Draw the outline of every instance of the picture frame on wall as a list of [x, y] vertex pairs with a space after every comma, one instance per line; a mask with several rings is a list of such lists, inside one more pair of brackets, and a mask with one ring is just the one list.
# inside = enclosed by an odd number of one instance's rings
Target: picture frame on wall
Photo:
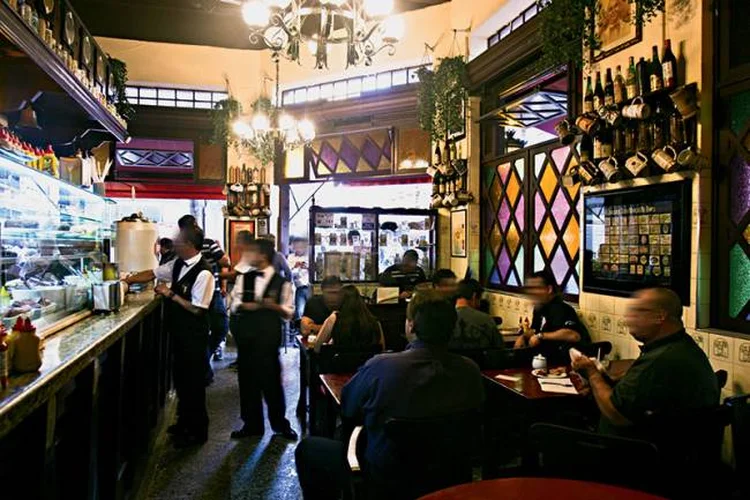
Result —
[[251, 220], [230, 220], [227, 221], [226, 234], [226, 245], [229, 250], [229, 257], [232, 262], [238, 262], [241, 257], [237, 248], [236, 241], [238, 234], [243, 231], [248, 231], [255, 237], [255, 221]]
[[642, 41], [642, 28], [633, 24], [633, 20], [637, 7], [636, 3], [629, 0], [600, 0], [601, 7], [594, 20], [597, 38], [601, 42], [601, 46], [591, 51], [591, 58], [593, 62], [597, 62]]
[[260, 237], [267, 236], [269, 233], [268, 226], [269, 222], [268, 219], [257, 219], [257, 224], [256, 237]]
[[463, 258], [467, 257], [467, 209], [463, 209], [451, 212], [451, 224], [450, 228], [451, 242], [451, 257]]

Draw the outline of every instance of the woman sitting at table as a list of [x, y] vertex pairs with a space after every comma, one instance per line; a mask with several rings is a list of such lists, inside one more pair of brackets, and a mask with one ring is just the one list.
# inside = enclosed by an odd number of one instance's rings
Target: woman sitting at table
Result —
[[314, 349], [319, 353], [323, 344], [332, 344], [350, 350], [368, 350], [378, 345], [384, 348], [384, 337], [380, 323], [370, 311], [360, 295], [359, 291], [354, 285], [348, 285], [341, 288], [342, 300], [340, 309], [330, 315], [324, 323], [317, 337]]

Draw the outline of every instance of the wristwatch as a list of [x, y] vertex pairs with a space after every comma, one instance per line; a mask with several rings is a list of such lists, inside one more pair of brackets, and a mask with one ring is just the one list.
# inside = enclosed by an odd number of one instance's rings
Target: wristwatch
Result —
[[541, 342], [544, 338], [544, 334], [541, 332], [540, 332], [535, 335]]
[[171, 301], [175, 296], [176, 294], [175, 292], [170, 290], [168, 297]]

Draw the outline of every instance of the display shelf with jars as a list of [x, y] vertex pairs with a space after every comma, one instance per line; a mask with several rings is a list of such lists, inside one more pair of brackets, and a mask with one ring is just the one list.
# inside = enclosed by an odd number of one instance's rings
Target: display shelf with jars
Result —
[[419, 264], [429, 276], [434, 267], [436, 234], [436, 213], [429, 210], [398, 210], [347, 208], [328, 208], [312, 207], [310, 212], [311, 260], [314, 264], [313, 281], [319, 283], [327, 276], [336, 276], [347, 282], [376, 282], [380, 274], [389, 266], [400, 263], [404, 252], [412, 249], [417, 251], [420, 257]]
[[267, 217], [271, 216], [270, 201], [271, 187], [268, 181], [267, 170], [266, 166], [250, 167], [244, 164], [240, 166], [233, 166], [229, 168], [226, 187], [227, 203], [225, 213], [226, 217]]

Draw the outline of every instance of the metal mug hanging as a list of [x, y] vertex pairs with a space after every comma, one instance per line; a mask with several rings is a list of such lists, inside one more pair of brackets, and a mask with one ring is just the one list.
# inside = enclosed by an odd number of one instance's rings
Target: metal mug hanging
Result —
[[627, 169], [633, 176], [637, 177], [648, 164], [648, 158], [644, 153], [638, 152], [632, 156], [627, 159], [625, 165]]
[[698, 110], [697, 95], [697, 87], [691, 84], [681, 88], [670, 94], [670, 98], [683, 119], [688, 119], [694, 117]]
[[598, 119], [594, 117], [586, 115], [582, 115], [577, 118], [576, 123], [576, 127], [584, 133], [589, 135], [593, 135], [597, 133], [600, 127], [600, 123]]
[[598, 167], [608, 182], [616, 182], [620, 179], [620, 175], [619, 166], [617, 161], [615, 157], [610, 157], [598, 163]]
[[677, 163], [677, 152], [670, 146], [665, 146], [664, 148], [655, 150], [651, 155], [651, 159], [661, 168], [668, 173], [676, 169]]
[[601, 106], [598, 111], [599, 116], [611, 127], [616, 128], [619, 126], [623, 118], [616, 108]]
[[676, 161], [681, 167], [689, 169], [694, 167], [698, 162], [699, 155], [693, 151], [690, 147], [689, 147], [677, 153]]
[[563, 119], [555, 125], [555, 130], [559, 138], [560, 142], [564, 145], [568, 145], [575, 141], [575, 136], [574, 129], [570, 123], [567, 119]]
[[643, 101], [643, 100], [640, 96], [633, 99], [631, 103], [623, 108], [622, 112], [622, 116], [626, 118], [635, 119], [645, 119], [649, 118], [651, 113], [651, 109], [649, 105]]

